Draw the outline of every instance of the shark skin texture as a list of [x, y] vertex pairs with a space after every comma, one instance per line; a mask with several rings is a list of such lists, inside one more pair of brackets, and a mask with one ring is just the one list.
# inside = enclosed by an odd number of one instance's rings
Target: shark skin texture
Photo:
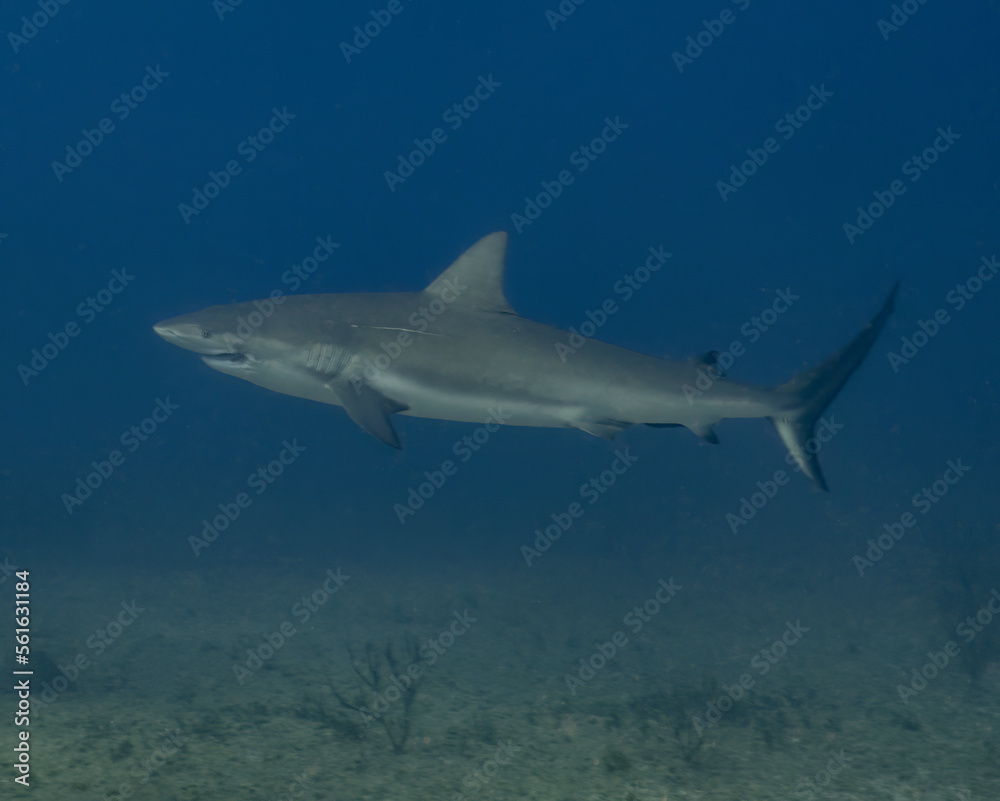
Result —
[[281, 393], [342, 407], [357, 425], [386, 444], [401, 447], [392, 417], [400, 415], [478, 424], [500, 411], [505, 425], [578, 429], [608, 439], [633, 426], [686, 427], [709, 443], [718, 442], [712, 426], [727, 418], [765, 418], [771, 421], [800, 469], [822, 490], [828, 489], [815, 454], [806, 446], [821, 415], [867, 355], [892, 312], [898, 284], [891, 291], [876, 315], [850, 342], [826, 360], [778, 387], [768, 388], [729, 380], [715, 364], [713, 353], [694, 361], [668, 361], [592, 339], [569, 349], [570, 332], [519, 316], [502, 291], [508, 235], [499, 231], [481, 238], [423, 290], [413, 292], [285, 295], [278, 290], [265, 299], [208, 308], [159, 322], [153, 330], [167, 342], [197, 353], [211, 368]]

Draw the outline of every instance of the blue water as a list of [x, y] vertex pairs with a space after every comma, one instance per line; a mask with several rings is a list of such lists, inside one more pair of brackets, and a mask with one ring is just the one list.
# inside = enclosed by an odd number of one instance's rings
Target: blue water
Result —
[[[546, 571], [562, 556], [587, 570], [653, 571], [635, 594], [675, 571], [660, 558], [711, 572], [720, 586], [749, 564], [765, 574], [780, 558], [792, 574], [885, 597], [914, 594], [935, 608], [936, 622], [884, 610], [883, 625], [912, 631], [913, 649], [870, 686], [896, 704], [895, 683], [1000, 583], [997, 525], [998, 211], [997, 9], [989, 4], [903, 3], [841, 3], [819, 7], [741, 2], [648, 4], [532, 4], [378, 4], [148, 3], [105, 8], [74, 1], [5, 4], [0, 137], [5, 376], [0, 557], [33, 573], [40, 619], [61, 575], [86, 575], [110, 598], [129, 600], [135, 576], [230, 575], [225, 598], [268, 593], [238, 572], [300, 560], [324, 569], [342, 563], [378, 579], [380, 569], [447, 575], [531, 572], [524, 547], [627, 447], [639, 459], [587, 508], [588, 535], [565, 535], [544, 558]], [[357, 428], [341, 409], [279, 395], [217, 373], [153, 334], [153, 323], [207, 306], [266, 297], [274, 289], [304, 293], [418, 290], [484, 234], [509, 231], [506, 291], [519, 314], [564, 328], [579, 326], [610, 297], [618, 302], [596, 337], [673, 360], [744, 345], [727, 372], [735, 380], [774, 386], [831, 354], [863, 327], [896, 281], [902, 283], [894, 315], [865, 363], [827, 412], [842, 426], [820, 452], [830, 495], [787, 467], [784, 447], [765, 420], [722, 422], [714, 448], [684, 430], [635, 428], [610, 444], [575, 430], [501, 428], [464, 462], [452, 449], [475, 425], [398, 417], [404, 450], [395, 452]], [[401, 525], [395, 508], [448, 458], [458, 471]], [[253, 501], [208, 548], [192, 547], [205, 522], [244, 490]], [[247, 477], [279, 457], [287, 440], [304, 450], [258, 494]], [[643, 266], [652, 247], [673, 255], [627, 298], [613, 287]], [[908, 513], [917, 522], [876, 561], [864, 556], [873, 540]], [[1000, 634], [984, 626], [975, 681], [1000, 658]], [[314, 272], [292, 277], [320, 240], [338, 244]], [[585, 615], [609, 602], [583, 591], [570, 602]], [[779, 576], [739, 603], [786, 592]], [[795, 299], [761, 325], [779, 292]], [[821, 602], [834, 618], [841, 595], [832, 590]], [[582, 632], [580, 656], [603, 634]], [[935, 729], [925, 724], [915, 741], [929, 743]], [[768, 484], [783, 469], [789, 482]]]

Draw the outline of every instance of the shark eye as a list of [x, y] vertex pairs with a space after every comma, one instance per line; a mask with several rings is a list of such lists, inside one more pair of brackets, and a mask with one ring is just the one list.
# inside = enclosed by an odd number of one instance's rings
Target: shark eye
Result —
[[212, 337], [212, 333], [210, 331], [202, 329], [201, 334], [202, 337], [207, 339]]

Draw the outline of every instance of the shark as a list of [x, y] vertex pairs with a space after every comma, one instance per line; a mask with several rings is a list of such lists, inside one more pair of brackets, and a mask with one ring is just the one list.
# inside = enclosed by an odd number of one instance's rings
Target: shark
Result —
[[287, 295], [277, 289], [264, 299], [211, 307], [158, 322], [152, 329], [167, 342], [196, 353], [208, 367], [277, 392], [342, 407], [357, 426], [393, 448], [402, 447], [393, 420], [400, 415], [476, 424], [494, 418], [506, 425], [577, 429], [608, 440], [635, 426], [685, 427], [709, 444], [719, 442], [713, 427], [726, 418], [765, 418], [771, 422], [800, 470], [821, 490], [829, 489], [817, 459], [815, 428], [821, 416], [869, 352], [893, 310], [898, 284], [892, 288], [878, 312], [851, 341], [825, 360], [776, 387], [759, 386], [728, 379], [715, 352], [687, 361], [670, 360], [630, 350], [525, 318], [514, 310], [503, 292], [508, 234], [498, 231], [480, 239], [421, 291]]

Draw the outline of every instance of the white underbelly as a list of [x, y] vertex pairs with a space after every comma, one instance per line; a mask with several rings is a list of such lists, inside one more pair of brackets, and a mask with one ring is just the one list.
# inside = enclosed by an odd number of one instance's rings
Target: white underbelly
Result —
[[505, 425], [542, 427], [569, 427], [583, 410], [563, 403], [548, 403], [525, 394], [493, 395], [486, 392], [444, 391], [433, 386], [411, 381], [393, 374], [370, 383], [382, 394], [407, 405], [408, 409], [400, 414], [433, 419], [478, 423], [500, 419]]

